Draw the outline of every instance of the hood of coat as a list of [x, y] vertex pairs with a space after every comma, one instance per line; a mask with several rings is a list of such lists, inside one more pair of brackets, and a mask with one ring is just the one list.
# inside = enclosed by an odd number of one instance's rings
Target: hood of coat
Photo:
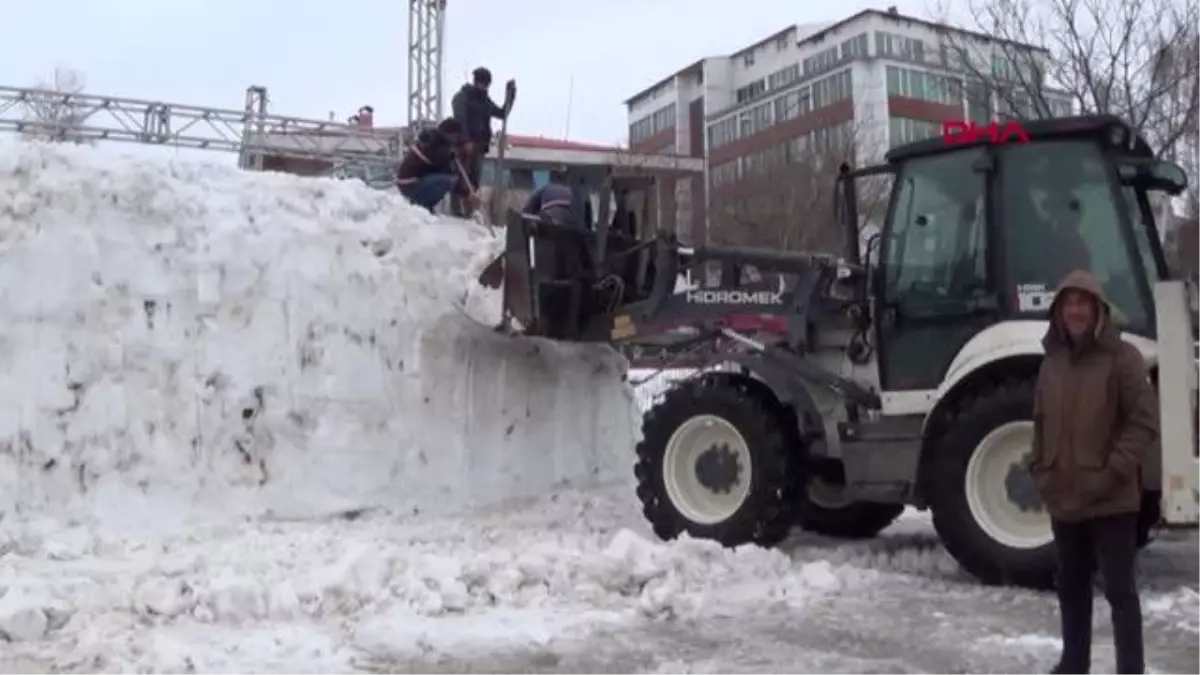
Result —
[[1112, 320], [1112, 308], [1104, 293], [1103, 287], [1093, 274], [1085, 270], [1076, 270], [1067, 274], [1057, 288], [1055, 298], [1049, 310], [1049, 327], [1043, 339], [1043, 345], [1047, 353], [1063, 349], [1070, 349], [1074, 348], [1065, 330], [1060, 324], [1058, 308], [1059, 301], [1064, 297], [1064, 291], [1073, 290], [1085, 293], [1091, 297], [1096, 306], [1097, 321], [1093, 334], [1092, 344], [1100, 348], [1109, 349], [1116, 347], [1120, 340], [1120, 331]]

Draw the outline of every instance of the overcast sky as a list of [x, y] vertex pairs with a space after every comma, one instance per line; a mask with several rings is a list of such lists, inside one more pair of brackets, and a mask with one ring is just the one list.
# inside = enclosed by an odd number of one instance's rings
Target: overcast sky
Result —
[[[89, 92], [240, 110], [247, 85], [267, 85], [273, 113], [324, 119], [334, 110], [342, 119], [366, 102], [376, 107], [376, 124], [403, 124], [406, 116], [408, 0], [47, 0], [3, 0], [5, 37], [0, 47], [0, 85], [28, 86], [62, 66], [84, 72]], [[494, 97], [502, 97], [502, 81], [515, 77], [521, 89], [510, 127], [511, 132], [563, 137], [570, 112], [570, 138], [599, 142], [624, 141], [627, 134], [623, 99], [698, 58], [731, 52], [791, 24], [841, 19], [869, 6], [881, 10], [894, 3], [903, 12], [930, 16], [931, 0], [832, 1], [773, 0], [448, 0], [445, 67], [448, 95], [459, 87], [473, 67], [486, 64], [495, 75]]]

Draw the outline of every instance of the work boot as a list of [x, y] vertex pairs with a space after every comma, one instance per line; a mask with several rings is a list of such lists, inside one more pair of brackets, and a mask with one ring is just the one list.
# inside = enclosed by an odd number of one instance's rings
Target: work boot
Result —
[[1090, 668], [1067, 668], [1061, 660], [1049, 671], [1053, 675], [1088, 675]]

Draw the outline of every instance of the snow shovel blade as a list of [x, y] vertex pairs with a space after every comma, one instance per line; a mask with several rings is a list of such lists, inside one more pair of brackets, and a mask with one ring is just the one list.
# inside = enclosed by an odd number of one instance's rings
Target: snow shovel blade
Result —
[[495, 289], [500, 287], [504, 279], [504, 253], [497, 257], [478, 275], [477, 280], [481, 285], [490, 288]]

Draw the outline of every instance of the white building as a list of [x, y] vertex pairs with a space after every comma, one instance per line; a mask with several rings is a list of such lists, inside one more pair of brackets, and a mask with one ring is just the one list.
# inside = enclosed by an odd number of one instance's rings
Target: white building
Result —
[[[842, 142], [852, 147], [857, 164], [877, 163], [890, 146], [939, 135], [943, 120], [971, 120], [983, 123], [1005, 116], [1029, 116], [986, 87], [1019, 80], [1033, 68], [1018, 69], [1018, 62], [1038, 63], [1046, 53], [1028, 45], [1015, 45], [917, 18], [900, 15], [893, 8], [886, 11], [866, 10], [838, 22], [791, 26], [730, 55], [704, 58], [670, 75], [627, 100], [630, 148], [643, 152], [670, 152], [707, 158], [708, 176], [675, 193], [701, 194], [707, 209], [694, 209], [691, 229], [697, 233], [707, 226], [713, 200], [721, 197], [721, 188], [757, 174], [765, 166]], [[1070, 112], [1069, 98], [1049, 91], [1051, 112], [1059, 116]]]

